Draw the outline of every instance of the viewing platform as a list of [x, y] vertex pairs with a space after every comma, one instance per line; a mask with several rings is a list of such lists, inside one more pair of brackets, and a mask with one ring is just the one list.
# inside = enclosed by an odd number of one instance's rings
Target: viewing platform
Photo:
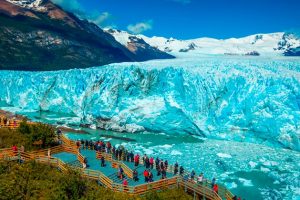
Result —
[[[65, 172], [70, 168], [80, 171], [84, 177], [95, 180], [101, 185], [114, 191], [119, 192], [127, 193], [131, 195], [142, 195], [152, 191], [157, 191], [169, 188], [183, 188], [185, 192], [193, 195], [194, 199], [225, 200], [230, 200], [233, 198], [233, 194], [223, 186], [218, 183], [218, 194], [212, 188], [212, 183], [207, 180], [203, 181], [202, 184], [197, 183], [189, 177], [191, 173], [187, 171], [180, 175], [174, 173], [174, 166], [170, 165], [166, 168], [166, 176], [163, 180], [161, 175], [157, 175], [154, 161], [154, 169], [150, 169], [145, 167], [142, 157], [138, 161], [138, 166], [135, 166], [136, 163], [123, 160], [120, 157], [116, 158], [116, 156], [111, 153], [107, 153], [102, 151], [97, 151], [90, 148], [83, 149], [78, 143], [69, 139], [63, 134], [60, 137], [61, 145], [46, 149], [28, 152], [14, 151], [10, 148], [0, 149], [0, 160], [16, 160], [24, 162], [34, 160], [37, 162], [48, 164], [58, 168], [61, 172]], [[147, 168], [153, 175], [153, 180], [150, 182], [145, 182], [144, 176], [144, 172]], [[4, 127], [14, 129], [18, 127], [21, 121], [17, 121], [11, 126]], [[124, 175], [122, 178], [118, 177], [118, 168], [122, 168]], [[133, 173], [135, 169], [137, 172], [138, 181], [133, 179], [134, 174]], [[105, 162], [105, 166], [101, 166], [101, 157], [104, 157]], [[124, 184], [124, 177], [127, 181], [127, 185]], [[85, 168], [83, 167], [85, 162], [87, 164]]]

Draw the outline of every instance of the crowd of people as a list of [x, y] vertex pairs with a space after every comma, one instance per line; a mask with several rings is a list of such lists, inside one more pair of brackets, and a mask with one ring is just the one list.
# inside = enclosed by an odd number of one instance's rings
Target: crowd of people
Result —
[[8, 125], [13, 124], [16, 128], [17, 126], [17, 120], [14, 118], [16, 117], [9, 119], [5, 116], [0, 116], [0, 128], [3, 126], [10, 126]]
[[[97, 141], [95, 142], [86, 140], [77, 141], [78, 148], [89, 149], [98, 151], [112, 154], [115, 159], [134, 163], [135, 168], [133, 171], [133, 180], [138, 183], [139, 179], [139, 175], [137, 169], [141, 163], [145, 168], [143, 174], [145, 183], [153, 182], [154, 180], [153, 170], [155, 165], [156, 175], [158, 177], [161, 179], [167, 179], [167, 172], [169, 164], [167, 160], [164, 160], [157, 157], [156, 158], [147, 156], [145, 153], [141, 160], [138, 153], [134, 155], [133, 151], [128, 151], [125, 147], [121, 145], [117, 147], [113, 146], [110, 142]], [[186, 174], [183, 166], [179, 166], [178, 162], [175, 162], [173, 169], [173, 175], [177, 175], [181, 176], [186, 180], [202, 185], [205, 183], [208, 183], [208, 181], [204, 176], [202, 171], [197, 177], [194, 170], [191, 171], [190, 174]], [[119, 165], [117, 177], [121, 179], [124, 186], [128, 186], [128, 182], [125, 176], [124, 171]], [[219, 187], [216, 181], [216, 177], [211, 180], [211, 189], [218, 194], [219, 192]], [[104, 167], [105, 165], [105, 160], [103, 156], [100, 158], [101, 162], [101, 166]], [[241, 200], [241, 197], [234, 196], [232, 200]]]

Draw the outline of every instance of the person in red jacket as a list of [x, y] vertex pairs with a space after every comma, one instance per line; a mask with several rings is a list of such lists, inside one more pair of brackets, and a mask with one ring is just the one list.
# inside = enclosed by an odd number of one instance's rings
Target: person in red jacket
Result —
[[139, 164], [139, 155], [137, 155], [139, 154], [135, 155], [134, 160], [135, 166], [138, 166]]
[[152, 156], [149, 160], [151, 170], [152, 168], [153, 170], [154, 162], [154, 158]]
[[217, 193], [218, 195], [218, 185], [216, 184], [214, 184], [213, 189], [213, 191]]
[[148, 182], [149, 180], [149, 174], [148, 170], [145, 169], [143, 175], [144, 173], [145, 182]]
[[12, 148], [14, 155], [17, 155], [18, 151], [18, 149], [16, 145], [12, 146]]
[[123, 182], [123, 186], [128, 186], [128, 182], [127, 179], [124, 179]]

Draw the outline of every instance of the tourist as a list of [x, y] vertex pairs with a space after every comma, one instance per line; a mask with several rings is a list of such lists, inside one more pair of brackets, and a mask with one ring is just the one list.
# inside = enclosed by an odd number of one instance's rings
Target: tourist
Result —
[[214, 184], [213, 189], [213, 191], [217, 193], [218, 195], [218, 185], [216, 184]]
[[174, 175], [177, 175], [178, 171], [178, 167], [179, 167], [177, 160], [174, 166]]
[[123, 151], [120, 147], [119, 145], [118, 152], [118, 160], [121, 160], [122, 158]]
[[183, 166], [180, 166], [179, 172], [180, 176], [183, 176], [184, 172], [184, 170]]
[[14, 145], [13, 144], [12, 149], [15, 153], [16, 151], [17, 153], [18, 149], [16, 145]]
[[177, 160], [174, 166], [175, 167], [179, 168], [177, 167], [179, 167]]
[[145, 182], [148, 182], [149, 178], [148, 180], [149, 175], [149, 171], [146, 169], [145, 169], [143, 174], [145, 179]]
[[161, 175], [161, 169], [159, 163], [157, 166], [156, 164], [157, 176], [159, 176]]
[[124, 156], [122, 156], [122, 157], [124, 161], [128, 161], [128, 156], [129, 154], [127, 150], [124, 151]]
[[193, 181], [195, 177], [195, 171], [193, 169], [190, 175], [190, 179]]
[[148, 156], [146, 156], [145, 161], [145, 166], [148, 170], [150, 167], [150, 162]]
[[115, 157], [118, 161], [119, 152], [119, 149], [117, 148], [115, 151]]
[[90, 151], [91, 150], [95, 149], [94, 148], [93, 140], [92, 142], [90, 139], [89, 144]]
[[139, 154], [136, 154], [134, 158], [134, 162], [136, 167], [139, 165]]
[[81, 147], [84, 148], [84, 140], [82, 139], [80, 140], [81, 144]]
[[217, 179], [213, 178], [211, 184], [211, 188], [213, 188], [216, 182], [216, 180]]
[[123, 186], [126, 187], [128, 186], [128, 182], [126, 178], [123, 180]]
[[83, 169], [86, 169], [87, 165], [84, 161], [83, 163], [82, 166], [83, 164]]
[[77, 149], [81, 148], [80, 147], [80, 141], [79, 140], [77, 141], [76, 142]]
[[152, 156], [149, 160], [151, 170], [152, 169], [153, 169], [154, 162], [154, 158]]
[[88, 149], [88, 140], [85, 140], [85, 149]]
[[130, 153], [130, 162], [134, 162], [134, 155], [132, 151]]
[[200, 173], [200, 175], [198, 177], [197, 183], [202, 185], [203, 183], [203, 173]]
[[160, 161], [160, 166], [161, 170], [165, 168], [165, 166], [163, 160]]
[[22, 145], [21, 144], [20, 151], [22, 153], [26, 152], [25, 151], [25, 147]]
[[178, 163], [176, 162], [174, 166], [174, 175], [177, 175], [178, 171]]
[[101, 167], [105, 167], [105, 159], [103, 155], [102, 154], [101, 161]]
[[166, 169], [167, 171], [168, 165], [168, 161], [166, 159], [164, 163]]
[[231, 199], [234, 200], [238, 200], [236, 195]]
[[135, 182], [139, 181], [138, 174], [137, 170], [135, 169], [134, 168], [133, 175], [133, 179]]
[[156, 170], [157, 169], [160, 162], [159, 158], [157, 157], [155, 161], [156, 166]]
[[149, 171], [149, 176], [148, 174], [149, 179], [148, 177], [148, 182], [153, 182], [153, 175], [151, 171]]
[[110, 142], [109, 141], [106, 143], [107, 153], [111, 153], [111, 147], [112, 147]]
[[116, 149], [114, 145], [111, 150], [112, 155], [116, 156], [115, 155], [115, 153]]
[[118, 173], [118, 179], [119, 177], [122, 181], [124, 174], [123, 176], [124, 171], [121, 166], [119, 166]]
[[142, 158], [144, 166], [146, 167], [146, 162], [145, 161], [147, 156], [148, 155], [144, 154], [143, 158]]

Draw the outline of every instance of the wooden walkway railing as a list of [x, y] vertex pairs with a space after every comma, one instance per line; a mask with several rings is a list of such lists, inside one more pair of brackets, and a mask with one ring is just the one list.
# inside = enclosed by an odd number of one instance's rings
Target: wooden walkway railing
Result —
[[[5, 118], [4, 116], [0, 116], [0, 118], [3, 118], [0, 121], [0, 128], [16, 129], [21, 125], [19, 124], [23, 121], [22, 120], [12, 119], [7, 119], [6, 123], [5, 124], [3, 119]], [[27, 124], [35, 124], [35, 122], [27, 122]]]
[[[100, 171], [75, 167], [74, 168], [82, 172], [82, 176], [91, 179], [99, 181], [106, 187], [113, 190], [117, 192], [123, 192], [135, 195], [141, 195], [154, 190], [159, 190], [170, 187], [175, 186], [184, 188], [186, 192], [190, 193], [194, 195], [194, 197], [205, 197], [206, 199], [217, 200], [222, 200], [222, 198], [227, 200], [231, 200], [233, 196], [230, 191], [225, 188], [226, 187], [219, 186], [219, 195], [212, 190], [210, 182], [206, 182], [201, 185], [185, 180], [179, 176], [175, 176], [168, 179], [164, 179], [148, 183], [135, 186], [124, 186], [121, 184], [115, 183], [109, 178]], [[58, 158], [48, 157], [48, 149], [30, 152], [14, 152], [10, 149], [0, 149], [0, 159], [13, 160], [21, 159], [22, 161], [34, 160], [38, 162], [50, 164], [59, 168], [63, 172], [67, 171], [69, 166]], [[63, 145], [58, 146], [50, 148], [51, 153], [67, 152], [72, 153], [77, 155], [77, 159], [83, 164], [84, 157], [80, 154], [75, 142], [71, 141], [63, 135]], [[132, 179], [133, 177], [133, 171], [125, 164], [122, 161], [114, 160], [111, 154], [109, 154], [102, 152], [97, 152], [96, 155], [98, 159], [104, 156], [106, 160], [111, 162], [118, 166], [120, 165], [123, 169], [125, 174]], [[173, 173], [174, 167], [171, 165], [168, 166], [168, 171]], [[187, 171], [184, 176], [188, 176], [189, 174]]]

